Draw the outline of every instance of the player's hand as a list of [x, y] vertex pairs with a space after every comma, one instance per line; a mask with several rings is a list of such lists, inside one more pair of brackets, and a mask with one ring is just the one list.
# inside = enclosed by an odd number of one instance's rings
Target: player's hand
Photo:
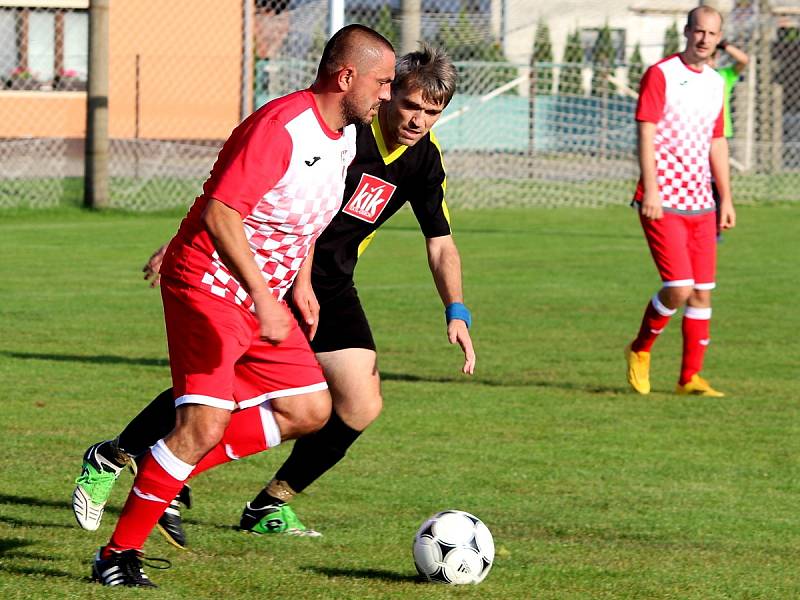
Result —
[[150, 287], [158, 287], [160, 280], [160, 269], [168, 244], [165, 244], [155, 251], [144, 266], [142, 270], [143, 271], [145, 280], [150, 280]]
[[470, 335], [465, 321], [458, 319], [452, 319], [448, 324], [447, 329], [448, 339], [451, 344], [458, 343], [461, 347], [465, 357], [465, 361], [461, 373], [473, 375], [475, 369], [476, 357]]
[[735, 227], [736, 223], [736, 215], [735, 210], [730, 202], [726, 203], [722, 203], [720, 207], [720, 229], [726, 230]]
[[663, 210], [660, 197], [657, 191], [648, 192], [646, 191], [642, 200], [641, 207], [641, 215], [651, 220], [660, 220], [663, 216]]
[[254, 298], [256, 314], [259, 322], [259, 333], [260, 339], [274, 345], [278, 345], [288, 337], [291, 329], [291, 322], [293, 318], [289, 311], [285, 307], [280, 305], [270, 294], [268, 299], [257, 300]]
[[296, 281], [292, 289], [292, 297], [294, 306], [297, 311], [301, 325], [309, 341], [313, 340], [318, 327], [320, 306], [311, 286], [300, 282]]

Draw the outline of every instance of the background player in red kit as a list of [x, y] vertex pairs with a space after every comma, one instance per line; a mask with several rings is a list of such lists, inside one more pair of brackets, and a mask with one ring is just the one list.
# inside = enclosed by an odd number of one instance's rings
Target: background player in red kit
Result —
[[[295, 319], [282, 301], [315, 240], [340, 208], [347, 167], [355, 156], [355, 122], [371, 122], [381, 102], [389, 99], [395, 59], [391, 43], [369, 28], [354, 24], [337, 32], [326, 45], [313, 86], [270, 102], [241, 123], [224, 145], [206, 183], [165, 253], [161, 283], [176, 408], [176, 427], [141, 458], [133, 487], [109, 543], [97, 552], [92, 577], [106, 585], [153, 586], [141, 567], [141, 550], [150, 531], [191, 474], [229, 460], [229, 454], [252, 454], [282, 441], [317, 430], [329, 418], [331, 401], [323, 373]], [[232, 421], [231, 411], [251, 407], [259, 410], [240, 410]]]
[[723, 230], [736, 224], [729, 183], [728, 148], [723, 128], [723, 80], [707, 63], [721, 37], [722, 16], [712, 7], [701, 6], [689, 12], [684, 32], [687, 42], [684, 52], [666, 58], [649, 68], [642, 79], [636, 117], [638, 122], [640, 178], [634, 199], [640, 209], [640, 219], [650, 249], [664, 286], [648, 303], [638, 335], [625, 350], [628, 383], [640, 394], [650, 393], [649, 367], [651, 346], [678, 308], [686, 304], [683, 321], [683, 353], [676, 393], [709, 396], [723, 396], [700, 377], [705, 351], [710, 341], [711, 291], [715, 286], [716, 248], [716, 217], [710, 181], [713, 173], [720, 195], [720, 225]]

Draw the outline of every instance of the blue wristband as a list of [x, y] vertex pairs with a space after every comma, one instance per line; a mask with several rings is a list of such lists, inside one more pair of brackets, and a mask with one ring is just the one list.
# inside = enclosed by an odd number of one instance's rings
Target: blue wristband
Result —
[[449, 324], [452, 319], [459, 319], [464, 321], [469, 329], [472, 323], [472, 319], [470, 311], [463, 303], [456, 302], [448, 305], [445, 310], [446, 321]]

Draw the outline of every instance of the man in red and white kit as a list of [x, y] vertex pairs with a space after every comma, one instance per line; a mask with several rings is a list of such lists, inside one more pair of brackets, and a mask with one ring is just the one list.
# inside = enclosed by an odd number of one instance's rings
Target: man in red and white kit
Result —
[[389, 99], [396, 57], [389, 41], [367, 27], [352, 24], [336, 33], [325, 47], [314, 84], [308, 89], [271, 101], [240, 124], [224, 145], [206, 183], [169, 246], [161, 270], [161, 286], [177, 415], [175, 429], [146, 453], [110, 542], [96, 553], [92, 577], [105, 585], [154, 586], [141, 567], [141, 550], [151, 530], [192, 472], [203, 470], [317, 430], [330, 416], [331, 400], [322, 371], [302, 331], [282, 300], [316, 239], [338, 211], [344, 188], [346, 171], [355, 154], [355, 122], [371, 123], [381, 102]]
[[672, 316], [681, 306], [686, 305], [683, 318], [683, 356], [676, 393], [715, 397], [724, 396], [699, 375], [710, 339], [711, 291], [715, 286], [716, 246], [716, 216], [710, 176], [715, 176], [720, 195], [720, 225], [724, 230], [736, 225], [729, 184], [728, 149], [723, 126], [723, 80], [707, 63], [721, 37], [722, 17], [716, 10], [702, 5], [689, 12], [684, 32], [687, 42], [684, 52], [666, 58], [649, 68], [642, 79], [636, 117], [638, 122], [640, 178], [634, 199], [639, 208], [642, 227], [663, 284], [662, 288], [648, 303], [638, 335], [625, 350], [628, 382], [637, 393], [650, 393], [649, 367], [651, 347]]

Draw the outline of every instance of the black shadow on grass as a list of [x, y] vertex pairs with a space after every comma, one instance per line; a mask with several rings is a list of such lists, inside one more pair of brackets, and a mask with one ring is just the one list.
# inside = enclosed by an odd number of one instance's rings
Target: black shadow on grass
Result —
[[557, 388], [595, 394], [622, 394], [630, 389], [626, 386], [581, 385], [568, 382], [557, 382], [538, 380], [511, 380], [499, 381], [488, 379], [463, 377], [438, 377], [422, 376], [406, 373], [381, 372], [380, 376], [383, 381], [417, 382], [430, 383], [462, 384], [481, 385], [493, 387], [532, 387]]
[[347, 577], [357, 579], [371, 579], [394, 582], [398, 582], [417, 583], [422, 581], [419, 576], [411, 576], [391, 571], [372, 569], [348, 569], [327, 567], [305, 566], [300, 569], [331, 577]]
[[[16, 496], [5, 494], [0, 494], [0, 505], [15, 505], [46, 508], [53, 508], [72, 511], [72, 507], [71, 503], [24, 496]], [[40, 527], [67, 529], [72, 529], [78, 526], [75, 524], [54, 523], [45, 521], [36, 521], [20, 519], [4, 515], [0, 517], [0, 522], [6, 523], [13, 526]], [[122, 510], [116, 507], [106, 506], [106, 514], [119, 514]]]
[[[567, 237], [590, 238], [613, 239], [640, 239], [642, 235], [632, 234], [609, 234], [597, 232], [591, 233], [579, 231], [556, 230], [549, 228], [534, 228], [521, 230], [508, 228], [493, 228], [459, 227], [458, 234], [474, 234], [489, 235], [493, 234], [505, 236], [510, 235], [520, 235], [529, 236], [533, 234], [537, 236], [547, 236], [563, 238]], [[418, 232], [419, 227], [386, 224], [383, 229], [387, 231]]]
[[4, 555], [13, 552], [17, 555], [16, 549], [24, 547], [29, 546], [34, 544], [34, 542], [28, 540], [8, 539], [4, 539], [0, 538], [0, 555]]
[[46, 353], [38, 353], [10, 352], [6, 351], [0, 353], [11, 358], [26, 360], [38, 360], [62, 362], [72, 362], [102, 364], [125, 364], [145, 366], [161, 366], [165, 367], [169, 364], [167, 359], [155, 358], [134, 358], [111, 355], [77, 355]]
[[34, 545], [34, 542], [24, 540], [8, 539], [0, 539], [0, 556], [4, 557], [0, 565], [0, 572], [4, 572], [19, 575], [42, 575], [52, 577], [65, 577], [79, 579], [66, 572], [48, 568], [40, 567], [31, 568], [18, 566], [13, 564], [14, 559], [25, 560], [32, 560], [44, 562], [53, 559], [50, 556], [28, 552], [18, 552], [18, 549], [28, 546]]

